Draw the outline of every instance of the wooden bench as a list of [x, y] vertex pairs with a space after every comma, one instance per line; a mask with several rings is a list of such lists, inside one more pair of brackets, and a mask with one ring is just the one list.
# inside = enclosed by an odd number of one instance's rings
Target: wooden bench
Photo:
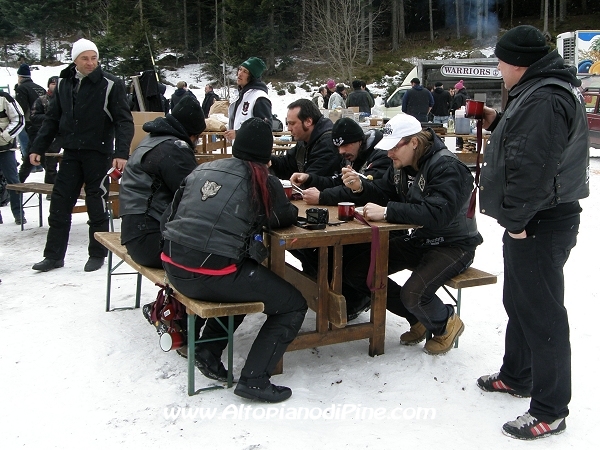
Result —
[[[497, 276], [482, 271], [473, 267], [469, 267], [463, 272], [457, 276], [447, 281], [443, 287], [447, 294], [452, 298], [456, 305], [457, 310], [456, 312], [460, 317], [462, 289], [472, 287], [493, 284], [497, 283]], [[449, 287], [457, 290], [457, 295], [456, 297], [446, 288]], [[458, 348], [459, 339], [457, 337], [455, 344], [455, 348]]]
[[[214, 317], [227, 333], [227, 338], [228, 348], [227, 379], [227, 388], [233, 387], [233, 316], [243, 314], [262, 313], [265, 305], [261, 302], [237, 303], [229, 303], [207, 302], [189, 298], [174, 290], [174, 297], [186, 307], [187, 319], [188, 365], [188, 395], [194, 395], [201, 391], [224, 388], [221, 385], [211, 386], [197, 390], [195, 388], [195, 345], [204, 341], [195, 339], [195, 315], [206, 319]], [[95, 232], [95, 238], [109, 250], [108, 257], [107, 291], [106, 296], [106, 312], [110, 311], [110, 297], [112, 276], [137, 274], [137, 280], [135, 308], [140, 308], [141, 281], [143, 276], [155, 284], [167, 285], [168, 283], [164, 270], [143, 266], [137, 263], [128, 255], [126, 247], [121, 244], [119, 232]], [[115, 272], [124, 262], [136, 271], [135, 272], [119, 273]], [[122, 260], [113, 266], [113, 254]], [[228, 316], [227, 325], [223, 324], [219, 317]]]
[[[39, 222], [39, 227], [43, 227], [42, 196], [51, 194], [53, 189], [54, 184], [28, 182], [30, 183], [24, 183], [8, 184], [7, 189], [19, 192], [20, 208], [20, 217], [23, 218], [23, 210], [28, 202], [37, 194], [38, 196]], [[109, 213], [109, 218], [111, 230], [114, 230], [113, 218], [118, 218], [119, 185], [111, 183], [110, 186], [107, 201], [107, 209]], [[73, 209], [72, 213], [86, 212], [88, 208], [84, 205], [76, 205]], [[78, 199], [86, 199], [85, 190], [82, 188]], [[23, 201], [23, 193], [29, 193], [33, 194], [27, 200]], [[23, 222], [21, 225], [21, 231], [25, 230]]]

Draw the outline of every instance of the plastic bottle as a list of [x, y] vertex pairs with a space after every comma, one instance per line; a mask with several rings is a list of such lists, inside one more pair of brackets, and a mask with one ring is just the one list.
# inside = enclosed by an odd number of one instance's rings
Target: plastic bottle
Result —
[[454, 119], [451, 117], [448, 119], [447, 128], [448, 133], [454, 133], [455, 131], [455, 126]]

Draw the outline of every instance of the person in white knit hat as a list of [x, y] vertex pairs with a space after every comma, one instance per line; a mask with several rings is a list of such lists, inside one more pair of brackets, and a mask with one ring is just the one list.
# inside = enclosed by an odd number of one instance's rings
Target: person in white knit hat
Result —
[[89, 258], [83, 269], [87, 272], [97, 270], [103, 265], [108, 250], [93, 238], [96, 231], [109, 231], [109, 219], [106, 203], [108, 192], [108, 182], [107, 171], [112, 167], [123, 170], [129, 155], [129, 150], [134, 131], [133, 119], [127, 103], [125, 86], [121, 80], [102, 70], [99, 64], [99, 53], [96, 45], [91, 40], [81, 39], [73, 44], [71, 56], [74, 62], [61, 72], [55, 95], [55, 101], [51, 103], [42, 126], [29, 152], [31, 165], [39, 165], [42, 156], [56, 135], [60, 134], [63, 140], [64, 154], [51, 197], [48, 234], [43, 260], [33, 265], [32, 269], [44, 272], [63, 266], [70, 232], [72, 209], [84, 184], [89, 220]]

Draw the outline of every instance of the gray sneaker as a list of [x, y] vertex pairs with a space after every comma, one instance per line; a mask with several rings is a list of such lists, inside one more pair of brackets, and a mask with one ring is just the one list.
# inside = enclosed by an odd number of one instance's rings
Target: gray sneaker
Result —
[[550, 436], [554, 434], [559, 434], [565, 431], [566, 427], [566, 418], [560, 418], [550, 423], [544, 422], [536, 418], [529, 413], [527, 413], [512, 421], [510, 421], [504, 424], [502, 430], [504, 434], [510, 437], [523, 440], [532, 440]]

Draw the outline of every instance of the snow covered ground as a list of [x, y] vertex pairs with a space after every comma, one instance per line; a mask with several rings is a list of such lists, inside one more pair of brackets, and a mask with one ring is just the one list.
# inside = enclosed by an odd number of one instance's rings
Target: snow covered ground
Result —
[[[0, 424], [3, 448], [68, 449], [83, 448], [164, 449], [182, 445], [226, 449], [304, 449], [308, 447], [337, 449], [379, 449], [416, 448], [475, 449], [528, 448], [575, 449], [594, 448], [600, 392], [593, 387], [600, 346], [593, 327], [596, 322], [594, 310], [600, 298], [597, 257], [600, 253], [597, 225], [600, 221], [600, 159], [591, 160], [591, 197], [582, 201], [583, 212], [578, 244], [565, 267], [566, 303], [570, 315], [574, 390], [565, 434], [529, 444], [503, 436], [500, 425], [527, 411], [529, 401], [501, 394], [484, 393], [474, 384], [478, 376], [497, 371], [501, 363], [506, 316], [502, 304], [502, 230], [490, 217], [479, 215], [478, 224], [485, 241], [477, 250], [474, 267], [499, 275], [499, 284], [464, 290], [462, 316], [466, 326], [459, 348], [436, 358], [422, 353], [422, 345], [411, 347], [399, 346], [399, 335], [409, 328], [405, 321], [390, 314], [387, 318], [385, 355], [369, 358], [367, 340], [286, 353], [284, 374], [273, 377], [275, 383], [292, 387], [293, 395], [285, 404], [266, 405], [245, 401], [226, 389], [187, 397], [187, 361], [173, 353], [161, 352], [155, 330], [143, 318], [140, 310], [104, 312], [106, 271], [82, 272], [87, 258], [87, 215], [75, 213], [65, 267], [48, 273], [35, 273], [30, 266], [41, 259], [47, 231], [48, 200], [43, 199], [44, 226], [39, 228], [36, 208], [25, 210], [28, 221], [23, 232], [12, 220], [9, 206], [1, 208], [5, 223], [0, 226], [0, 319], [5, 326], [0, 362], [4, 410]], [[248, 316], [236, 334], [234, 358], [236, 378], [263, 318], [259, 315]], [[134, 305], [135, 277], [120, 277], [113, 287], [113, 307]], [[271, 96], [276, 113], [285, 118], [285, 106], [299, 96]], [[33, 73], [33, 80], [41, 85], [60, 68], [41, 68]], [[155, 300], [157, 288], [146, 281], [143, 286], [142, 304]], [[16, 83], [15, 70], [0, 68], [0, 85]], [[312, 326], [315, 315], [309, 311], [304, 326]], [[197, 372], [197, 387], [210, 382]], [[43, 181], [43, 173], [35, 173], [27, 181]], [[188, 77], [182, 69], [173, 81]], [[202, 89], [195, 92], [202, 99]]]

